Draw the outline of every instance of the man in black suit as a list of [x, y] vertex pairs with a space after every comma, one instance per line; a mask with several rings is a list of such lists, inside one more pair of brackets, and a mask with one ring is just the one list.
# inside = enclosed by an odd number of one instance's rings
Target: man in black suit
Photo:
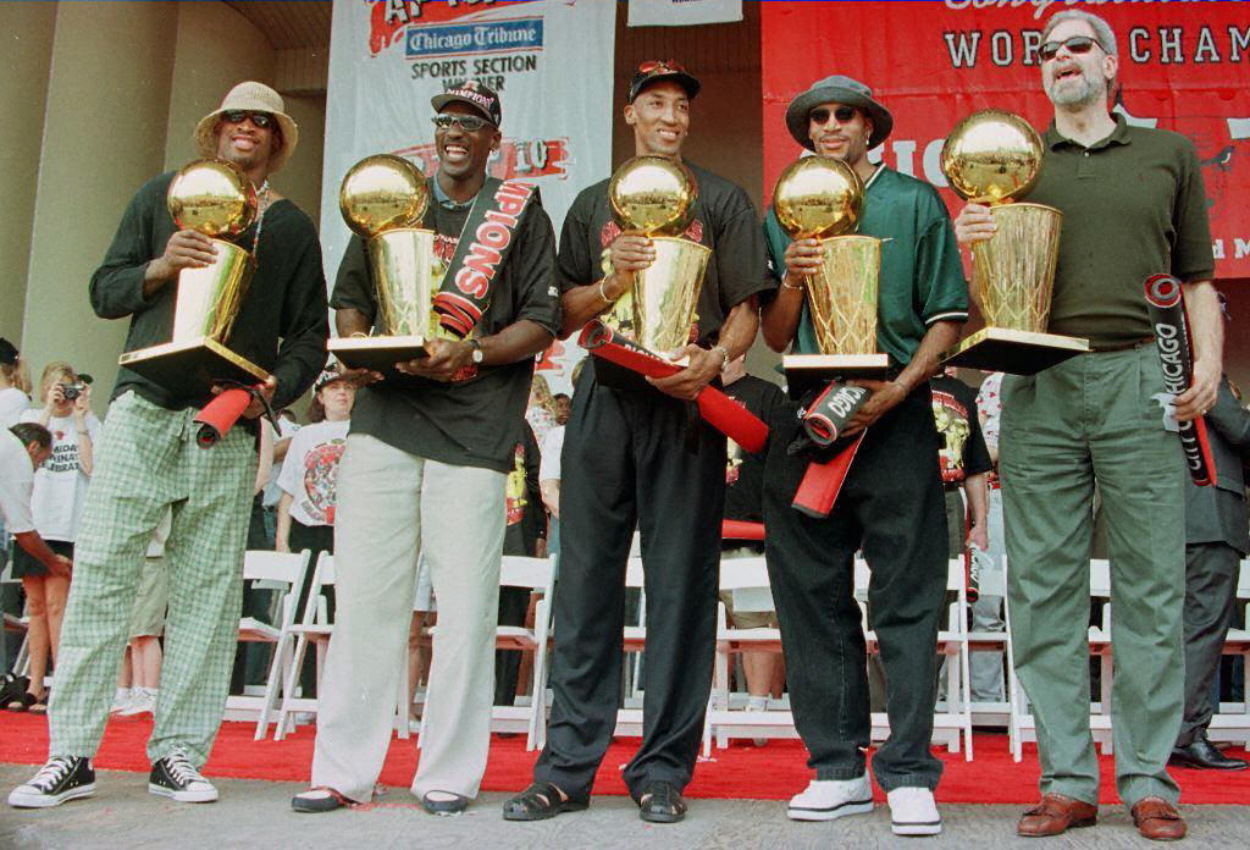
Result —
[[1197, 487], [1186, 477], [1186, 591], [1184, 611], [1185, 699], [1183, 722], [1170, 760], [1173, 764], [1200, 769], [1239, 770], [1247, 768], [1247, 761], [1226, 756], [1208, 740], [1206, 730], [1216, 707], [1212, 696], [1226, 635], [1233, 618], [1240, 559], [1250, 552], [1250, 521], [1245, 494], [1243, 459], [1250, 458], [1250, 411], [1241, 408], [1226, 377], [1221, 381], [1216, 402], [1205, 416], [1218, 481], [1212, 486]]

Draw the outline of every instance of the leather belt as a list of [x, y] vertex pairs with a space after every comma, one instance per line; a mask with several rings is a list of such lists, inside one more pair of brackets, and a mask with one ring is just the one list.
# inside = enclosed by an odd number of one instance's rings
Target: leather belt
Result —
[[1153, 344], [1155, 340], [1154, 336], [1145, 336], [1129, 342], [1100, 346], [1091, 346], [1090, 353], [1106, 353], [1124, 351], [1134, 349]]

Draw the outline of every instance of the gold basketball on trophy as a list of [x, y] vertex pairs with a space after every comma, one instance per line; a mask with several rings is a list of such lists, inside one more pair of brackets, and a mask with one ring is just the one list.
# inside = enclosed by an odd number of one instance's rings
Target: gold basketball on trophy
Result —
[[366, 240], [391, 229], [416, 227], [420, 224], [429, 202], [429, 192], [426, 179], [415, 165], [409, 161], [391, 154], [379, 154], [364, 158], [348, 171], [341, 185], [339, 197], [340, 210], [349, 228]]
[[698, 194], [697, 182], [688, 168], [676, 160], [661, 156], [647, 155], [633, 158], [618, 168], [609, 182], [608, 196], [614, 218], [625, 233], [650, 236], [680, 236], [690, 224]]
[[948, 136], [941, 153], [940, 164], [954, 191], [965, 199], [979, 203], [997, 204], [1022, 198], [1033, 188], [1041, 174], [1043, 143], [1037, 132], [1020, 116], [1000, 110], [991, 109], [976, 112], [962, 120]]
[[857, 226], [862, 212], [864, 191], [863, 183], [854, 170], [841, 161], [831, 157], [817, 155], [802, 158], [786, 167], [778, 179], [774, 193], [774, 210], [783, 229], [794, 239], [816, 238], [823, 239], [853, 232]]
[[958, 123], [945, 142], [939, 161], [953, 191], [971, 202], [989, 205], [997, 231], [991, 239], [972, 243], [973, 269], [972, 291], [987, 325], [944, 355], [944, 362], [957, 366], [1030, 375], [1088, 349], [1087, 341], [1047, 333], [1063, 214], [1053, 207], [1022, 201], [1040, 180], [1044, 150], [1040, 136], [1022, 117], [1000, 110], [985, 110], [970, 115]]
[[221, 160], [201, 159], [190, 163], [177, 172], [167, 192], [167, 208], [179, 228], [194, 230], [212, 238], [232, 238], [242, 233], [255, 221], [258, 206], [256, 191], [249, 178], [234, 164]]

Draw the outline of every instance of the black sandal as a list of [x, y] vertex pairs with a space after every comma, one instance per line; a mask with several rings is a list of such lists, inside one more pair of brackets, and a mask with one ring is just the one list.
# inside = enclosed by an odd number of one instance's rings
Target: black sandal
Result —
[[11, 701], [20, 699], [20, 695], [29, 690], [30, 682], [29, 677], [17, 675], [9, 671], [0, 680], [0, 703], [7, 705]]
[[[459, 814], [467, 808], [470, 802], [469, 798], [453, 792], [434, 790], [423, 795], [420, 801], [423, 808], [429, 814], [445, 816]], [[431, 794], [438, 794], [447, 795], [451, 799], [434, 799]]]
[[48, 705], [48, 701], [50, 697], [50, 688], [46, 688], [42, 696], [38, 698], [29, 708], [29, 713], [36, 715], [46, 716]]
[[9, 701], [6, 707], [8, 711], [19, 713], [31, 711], [32, 706], [37, 704], [38, 698], [29, 692], [22, 692], [20, 695], [13, 698]]
[[552, 783], [534, 783], [522, 792], [505, 802], [503, 809], [504, 820], [515, 821], [532, 821], [550, 819], [561, 813], [586, 810], [588, 802], [566, 798], [558, 787]]
[[672, 783], [657, 780], [647, 785], [643, 793], [637, 800], [640, 810], [640, 818], [645, 821], [656, 823], [676, 823], [684, 819], [687, 810], [687, 806], [681, 793]]

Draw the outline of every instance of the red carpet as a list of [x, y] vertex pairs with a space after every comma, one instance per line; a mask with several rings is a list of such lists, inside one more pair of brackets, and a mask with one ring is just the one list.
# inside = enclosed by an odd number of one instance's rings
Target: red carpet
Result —
[[[775, 741], [760, 749], [744, 741], [724, 750], [713, 749], [712, 761], [701, 762], [687, 794], [694, 797], [785, 799], [803, 789], [812, 775], [805, 765], [806, 752], [798, 741]], [[976, 735], [974, 761], [969, 763], [942, 748], [934, 750], [947, 768], [936, 796], [941, 803], [1034, 803], [1039, 772], [1035, 745], [1026, 745], [1024, 762], [1017, 764], [1011, 761], [1006, 735]], [[205, 771], [208, 776], [302, 782], [308, 780], [315, 732], [308, 726], [282, 742], [252, 740], [255, 724], [225, 723]], [[1250, 772], [1226, 774], [1174, 768], [1173, 775], [1181, 785], [1183, 804], [1250, 804]], [[41, 717], [0, 711], [0, 762], [42, 764], [47, 752], [46, 720]], [[151, 728], [151, 721], [114, 721], [109, 724], [96, 764], [97, 768], [146, 772], [150, 767], [143, 748]], [[523, 736], [493, 740], [488, 768], [481, 788], [486, 791], [517, 791], [529, 784], [536, 753], [526, 753]], [[619, 772], [637, 747], [637, 739], [624, 739], [610, 747], [594, 791], [599, 794], [620, 795], [627, 793]], [[387, 786], [408, 787], [415, 770], [418, 752], [412, 742], [395, 739], [391, 745], [380, 781]], [[1112, 757], [1102, 757], [1102, 803], [1116, 803]], [[1231, 750], [1232, 754], [1245, 757], [1244, 750]]]

